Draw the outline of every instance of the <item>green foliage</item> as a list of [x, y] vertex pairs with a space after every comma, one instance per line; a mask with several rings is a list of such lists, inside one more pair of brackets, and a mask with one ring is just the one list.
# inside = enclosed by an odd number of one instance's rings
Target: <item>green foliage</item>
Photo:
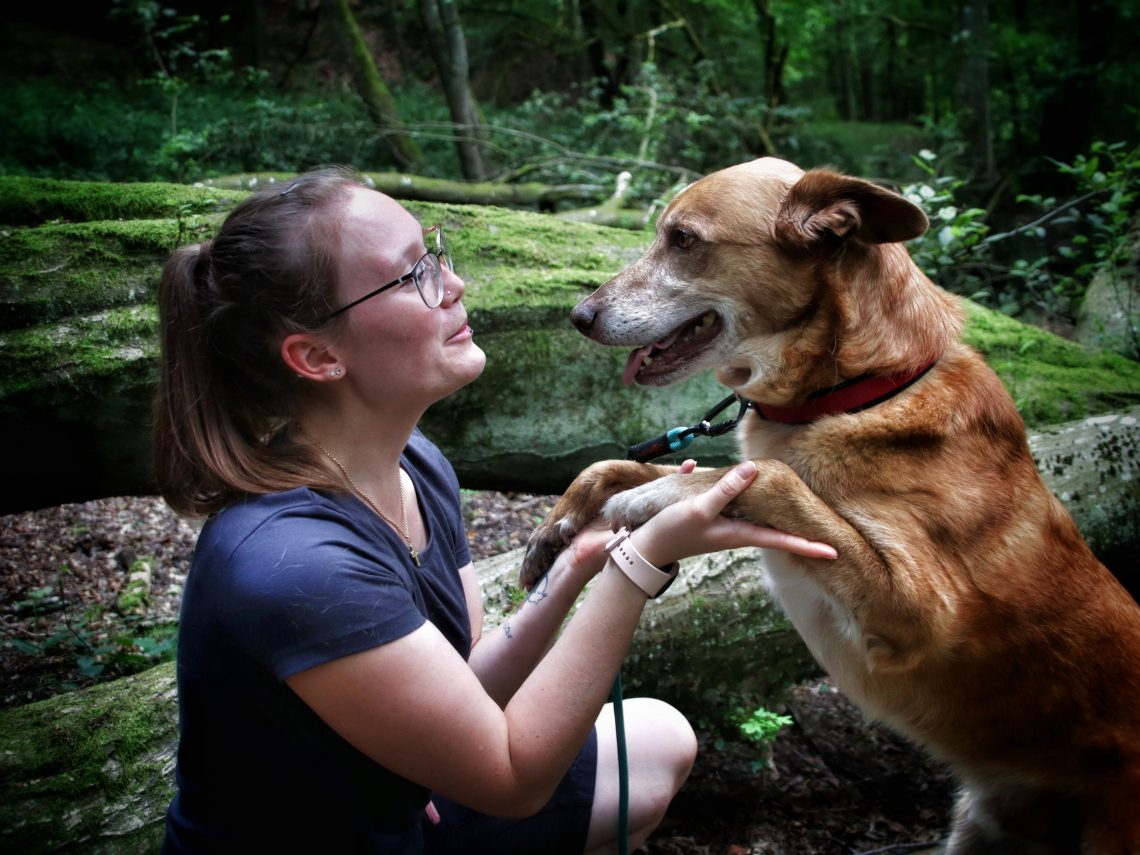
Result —
[[[901, 188], [905, 196], [926, 211], [931, 221], [930, 231], [909, 244], [912, 255], [927, 275], [946, 288], [1014, 316], [1065, 323], [1072, 323], [1091, 280], [1098, 272], [1113, 278], [1124, 300], [1132, 300], [1119, 275], [1130, 258], [1129, 225], [1140, 209], [1140, 147], [1096, 142], [1088, 155], [1078, 155], [1071, 164], [1054, 162], [1060, 174], [1073, 179], [1075, 197], [1065, 201], [1039, 195], [1019, 195], [1018, 202], [1031, 204], [1040, 214], [1031, 221], [999, 235], [991, 232], [989, 211], [964, 203], [969, 188], [965, 179], [941, 171], [938, 156], [925, 150], [913, 162], [926, 173], [926, 179]], [[1002, 245], [1015, 237], [1020, 241]]]
[[[1125, 279], [1125, 273], [1132, 260], [1135, 249], [1130, 228], [1140, 209], [1140, 146], [1128, 148], [1127, 144], [1096, 142], [1088, 156], [1078, 155], [1072, 164], [1055, 162], [1060, 172], [1074, 178], [1077, 191], [1084, 194], [1072, 204], [1072, 213], [1063, 220], [1058, 217], [1053, 220], [1053, 226], [1072, 225], [1066, 240], [1057, 247], [1056, 254], [1072, 266], [1071, 272], [1063, 269], [1054, 274], [1054, 290], [1076, 302], [1081, 298], [1093, 276], [1105, 276], [1126, 316], [1127, 350], [1133, 358], [1140, 358], [1140, 309], [1134, 272], [1131, 286]], [[1056, 210], [1056, 200], [1024, 195], [1022, 199], [1043, 208]], [[1086, 207], [1078, 207], [1077, 202], [1087, 202]]]
[[750, 713], [742, 718], [738, 726], [740, 733], [749, 741], [757, 745], [766, 746], [770, 745], [783, 728], [793, 724], [793, 720], [790, 716], [778, 714], [763, 707], [758, 707]]
[[2, 637], [4, 645], [32, 657], [60, 657], [72, 660], [75, 680], [65, 680], [54, 687], [57, 693], [76, 688], [78, 681], [104, 680], [139, 672], [174, 657], [176, 648], [176, 623], [154, 623], [137, 614], [130, 614], [116, 618], [112, 623], [118, 629], [109, 632], [105, 627], [102, 608], [92, 607], [75, 614], [66, 603], [62, 579], [73, 571], [65, 565], [58, 568], [56, 586], [44, 586], [28, 591], [22, 599], [12, 605], [16, 613], [27, 616], [23, 626], [27, 635], [20, 637], [6, 635]]

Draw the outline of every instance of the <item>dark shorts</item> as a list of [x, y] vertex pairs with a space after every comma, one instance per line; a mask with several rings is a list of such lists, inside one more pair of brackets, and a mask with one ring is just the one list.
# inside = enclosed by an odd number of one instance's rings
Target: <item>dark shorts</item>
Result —
[[438, 796], [432, 798], [441, 820], [436, 826], [424, 820], [425, 852], [431, 855], [483, 855], [531, 855], [540, 851], [544, 855], [580, 855], [585, 848], [594, 793], [597, 762], [597, 736], [594, 730], [546, 806], [535, 815], [522, 819], [502, 819], [479, 813]]

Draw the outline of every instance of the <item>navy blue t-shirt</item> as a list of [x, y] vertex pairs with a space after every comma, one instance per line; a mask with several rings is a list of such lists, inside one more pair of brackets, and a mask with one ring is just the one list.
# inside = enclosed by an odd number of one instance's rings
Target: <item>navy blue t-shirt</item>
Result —
[[465, 659], [471, 650], [470, 622], [458, 569], [470, 561], [454, 472], [439, 450], [416, 430], [401, 460], [413, 481], [429, 539], [416, 568], [401, 537], [353, 495], [323, 493], [305, 488], [244, 499], [207, 520], [199, 538], [182, 603], [177, 666], [181, 734], [177, 765], [178, 793], [169, 808], [164, 852], [235, 851], [417, 852], [422, 846], [420, 826], [429, 791], [386, 770], [344, 741], [289, 689], [284, 680], [300, 671], [398, 639], [430, 620]]

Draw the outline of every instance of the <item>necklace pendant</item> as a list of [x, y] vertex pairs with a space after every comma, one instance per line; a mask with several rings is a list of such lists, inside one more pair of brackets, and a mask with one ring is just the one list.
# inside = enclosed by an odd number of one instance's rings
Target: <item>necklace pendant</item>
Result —
[[417, 568], [422, 566], [417, 550], [413, 546], [409, 545], [409, 554], [411, 559]]

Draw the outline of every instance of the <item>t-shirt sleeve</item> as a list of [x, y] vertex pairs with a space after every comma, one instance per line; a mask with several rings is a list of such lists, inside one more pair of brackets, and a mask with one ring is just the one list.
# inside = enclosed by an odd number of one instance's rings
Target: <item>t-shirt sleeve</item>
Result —
[[472, 558], [460, 501], [460, 484], [453, 467], [441, 451], [417, 429], [413, 434], [408, 451], [424, 462], [422, 469], [433, 499], [437, 504], [440, 516], [447, 528], [446, 534], [449, 548], [456, 568], [462, 567], [471, 562]]
[[227, 572], [229, 593], [222, 618], [240, 646], [281, 680], [300, 671], [395, 640], [418, 628], [426, 620], [403, 579], [400, 564], [376, 545], [346, 517], [331, 510], [308, 508], [299, 513], [278, 512], [241, 541], [229, 558]]

